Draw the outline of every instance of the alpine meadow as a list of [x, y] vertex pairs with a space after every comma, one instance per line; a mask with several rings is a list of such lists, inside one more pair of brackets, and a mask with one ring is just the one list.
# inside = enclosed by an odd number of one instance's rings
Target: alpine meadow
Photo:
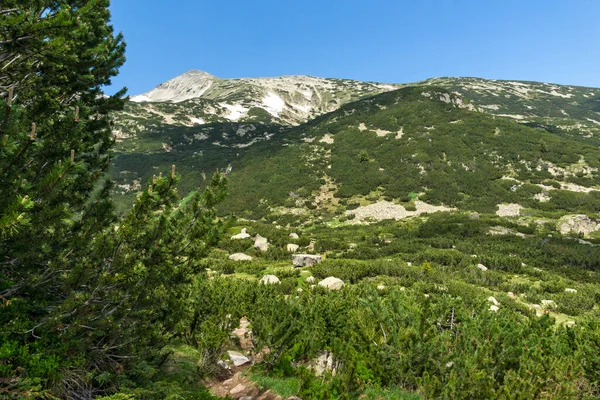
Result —
[[226, 79], [194, 69], [132, 97], [112, 83], [126, 63], [125, 37], [113, 28], [109, 0], [5, 0], [0, 3], [0, 399], [130, 400], [239, 399], [247, 400], [422, 399], [597, 399], [600, 393], [600, 88], [516, 80], [446, 77], [407, 83], [385, 83], [298, 75]]

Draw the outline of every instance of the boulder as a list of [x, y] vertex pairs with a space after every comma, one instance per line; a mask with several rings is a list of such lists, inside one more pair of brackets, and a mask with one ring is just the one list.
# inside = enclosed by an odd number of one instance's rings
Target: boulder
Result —
[[515, 299], [517, 296], [512, 292], [508, 292], [507, 294], [510, 298]]
[[240, 234], [235, 235], [230, 238], [233, 240], [237, 240], [250, 238], [251, 237], [247, 232], [246, 228], [243, 228]]
[[260, 279], [259, 283], [264, 284], [273, 284], [280, 283], [280, 282], [279, 278], [274, 275], [265, 275]]
[[293, 255], [292, 256], [292, 263], [294, 267], [299, 267], [312, 266], [321, 262], [322, 261], [322, 257], [317, 255], [305, 254], [295, 254]]
[[564, 291], [567, 293], [577, 293], [577, 290], [572, 288], [566, 288]]
[[240, 353], [236, 351], [228, 351], [228, 354], [233, 364], [233, 365], [237, 367], [245, 364], [250, 363], [250, 359], [241, 353]]
[[261, 251], [265, 252], [268, 251], [269, 246], [268, 241], [268, 239], [261, 236], [262, 235], [257, 234], [255, 238], [254, 248]]
[[385, 290], [386, 286], [385, 288], [385, 285], [381, 284], [377, 286], [377, 290], [381, 290], [379, 291]]
[[490, 311], [497, 312], [499, 309], [499, 307], [495, 305], [491, 305], [490, 307]]
[[330, 372], [335, 375], [335, 367], [334, 358], [332, 353], [328, 351], [324, 351], [319, 354], [319, 356], [311, 361], [311, 366], [314, 371], [316, 376], [322, 376], [326, 372]]
[[326, 288], [330, 290], [338, 290], [342, 288], [344, 284], [344, 283], [341, 279], [334, 277], [331, 276], [326, 278], [318, 283], [318, 285]]
[[230, 259], [228, 260], [239, 261], [251, 261], [253, 258], [250, 256], [243, 253], [235, 253], [227, 257]]
[[293, 232], [294, 233], [290, 233], [289, 236], [292, 239], [299, 239], [299, 238], [298, 234]]
[[242, 392], [246, 390], [246, 387], [242, 384], [240, 383], [229, 391], [230, 396], [231, 395], [234, 395]]
[[488, 301], [494, 305], [498, 306], [499, 305], [501, 304], [494, 298], [496, 297], [490, 296], [488, 299]]
[[293, 253], [294, 253], [299, 249], [299, 245], [295, 244], [287, 244], [287, 251]]
[[315, 281], [315, 280], [314, 276], [308, 276], [310, 277], [306, 278], [306, 282], [309, 283], [314, 283]]
[[489, 269], [482, 264], [478, 264], [477, 267], [479, 269], [484, 272], [488, 270]]

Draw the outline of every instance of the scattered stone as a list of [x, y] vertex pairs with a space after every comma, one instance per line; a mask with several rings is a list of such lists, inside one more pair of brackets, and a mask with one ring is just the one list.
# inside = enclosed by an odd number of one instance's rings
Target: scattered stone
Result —
[[219, 360], [217, 363], [217, 364], [221, 369], [229, 371], [230, 369], [229, 365], [224, 361], [223, 360]]
[[250, 238], [251, 236], [247, 233], [247, 229], [245, 228], [243, 228], [240, 234], [235, 235], [230, 238], [233, 240], [237, 240]]
[[365, 220], [373, 220], [378, 221], [391, 219], [398, 220], [419, 215], [438, 212], [453, 211], [457, 209], [440, 206], [434, 206], [417, 200], [413, 203], [416, 209], [415, 211], [409, 211], [403, 206], [387, 201], [381, 201], [366, 206], [362, 206], [352, 210], [347, 210], [345, 213], [346, 216], [354, 215], [356, 217], [349, 223], [354, 224], [360, 223]]
[[255, 238], [254, 248], [261, 251], [265, 252], [268, 251], [269, 246], [268, 241], [268, 239], [263, 237], [259, 234], [257, 234]]
[[250, 359], [241, 353], [240, 353], [236, 351], [228, 351], [228, 354], [234, 366], [238, 367], [245, 364], [250, 363]]
[[449, 361], [451, 362], [446, 363], [446, 367], [450, 368], [451, 367], [454, 365], [453, 361]]
[[280, 283], [280, 282], [279, 278], [274, 275], [265, 275], [260, 279], [259, 283], [264, 284], [273, 284]]
[[412, 262], [407, 262], [407, 266], [409, 266], [409, 267], [413, 265]]
[[299, 245], [295, 244], [287, 244], [287, 251], [290, 252], [294, 253], [299, 249]]
[[568, 327], [571, 327], [575, 325], [575, 321], [567, 321], [566, 324]]
[[572, 288], [566, 288], [564, 291], [567, 293], [577, 293], [577, 290]]
[[235, 253], [227, 257], [230, 259], [228, 260], [239, 261], [251, 261], [253, 258], [250, 256], [243, 253]]
[[309, 266], [309, 267], [319, 263], [322, 261], [322, 257], [317, 255], [305, 254], [296, 254], [292, 255], [292, 264], [296, 267], [302, 267]]
[[293, 239], [299, 239], [299, 235], [297, 233], [293, 232], [289, 234], [289, 237]]
[[377, 290], [381, 290], [379, 291], [385, 290], [386, 286], [385, 288], [385, 285], [381, 284], [377, 286]]
[[326, 288], [330, 290], [338, 290], [342, 288], [344, 284], [344, 283], [341, 279], [334, 277], [331, 276], [326, 278], [318, 283], [318, 285], [319, 285]]
[[512, 203], [514, 204], [500, 204], [498, 205], [498, 209], [496, 212], [497, 215], [503, 217], [515, 217], [520, 215], [520, 212], [523, 207], [521, 205]]
[[229, 394], [234, 395], [243, 392], [246, 388], [243, 384], [239, 384], [229, 391]]
[[507, 294], [510, 298], [515, 299], [517, 296], [512, 292], [508, 292]]
[[478, 264], [477, 267], [479, 269], [484, 272], [488, 270], [488, 268], [482, 264]]
[[488, 298], [488, 302], [489, 302], [496, 306], [500, 305], [500, 303], [494, 298], [496, 297], [491, 296]]
[[573, 232], [578, 234], [583, 232], [584, 237], [588, 237], [593, 232], [600, 230], [600, 221], [592, 219], [586, 215], [571, 215], [560, 218], [557, 224], [558, 228], [562, 234], [568, 234]]
[[312, 283], [316, 281], [315, 280], [314, 276], [310, 276], [304, 280], [308, 283]]
[[297, 288], [297, 293], [300, 294], [304, 291], [303, 290], [302, 288]]
[[490, 311], [495, 312], [497, 312], [499, 309], [499, 307], [495, 305], [491, 305], [490, 307]]
[[531, 304], [531, 306], [535, 309], [540, 310], [541, 308], [542, 307], [538, 304]]

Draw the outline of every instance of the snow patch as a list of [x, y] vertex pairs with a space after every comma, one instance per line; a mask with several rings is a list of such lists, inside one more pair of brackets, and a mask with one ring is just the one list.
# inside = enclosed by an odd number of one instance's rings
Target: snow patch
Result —
[[230, 104], [220, 103], [220, 105], [227, 109], [230, 113], [224, 117], [232, 121], [236, 121], [240, 119], [242, 117], [246, 115], [249, 110], [249, 109], [242, 106], [238, 104]]
[[262, 100], [262, 103], [266, 111], [273, 115], [273, 116], [278, 117], [280, 113], [284, 110], [285, 106], [284, 100], [273, 92], [269, 92]]

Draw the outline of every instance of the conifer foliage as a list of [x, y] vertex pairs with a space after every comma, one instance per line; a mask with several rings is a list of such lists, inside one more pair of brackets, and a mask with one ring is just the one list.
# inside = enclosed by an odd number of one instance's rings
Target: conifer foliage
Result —
[[125, 45], [121, 34], [115, 34], [110, 26], [109, 0], [6, 0], [0, 6], [0, 398], [29, 398], [59, 396], [65, 398], [83, 398], [117, 389], [110, 377], [121, 374], [133, 360], [152, 359], [182, 316], [177, 311], [189, 276], [198, 268], [197, 261], [217, 240], [222, 227], [213, 210], [225, 193], [225, 177], [216, 173], [205, 191], [196, 193], [181, 204], [173, 185], [178, 181], [174, 167], [168, 175], [156, 177], [139, 196], [133, 209], [124, 218], [118, 218], [113, 211], [110, 195], [111, 182], [104, 177], [110, 161], [110, 148], [113, 143], [109, 113], [122, 108], [125, 88], [112, 96], [105, 96], [102, 91], [124, 62]]

